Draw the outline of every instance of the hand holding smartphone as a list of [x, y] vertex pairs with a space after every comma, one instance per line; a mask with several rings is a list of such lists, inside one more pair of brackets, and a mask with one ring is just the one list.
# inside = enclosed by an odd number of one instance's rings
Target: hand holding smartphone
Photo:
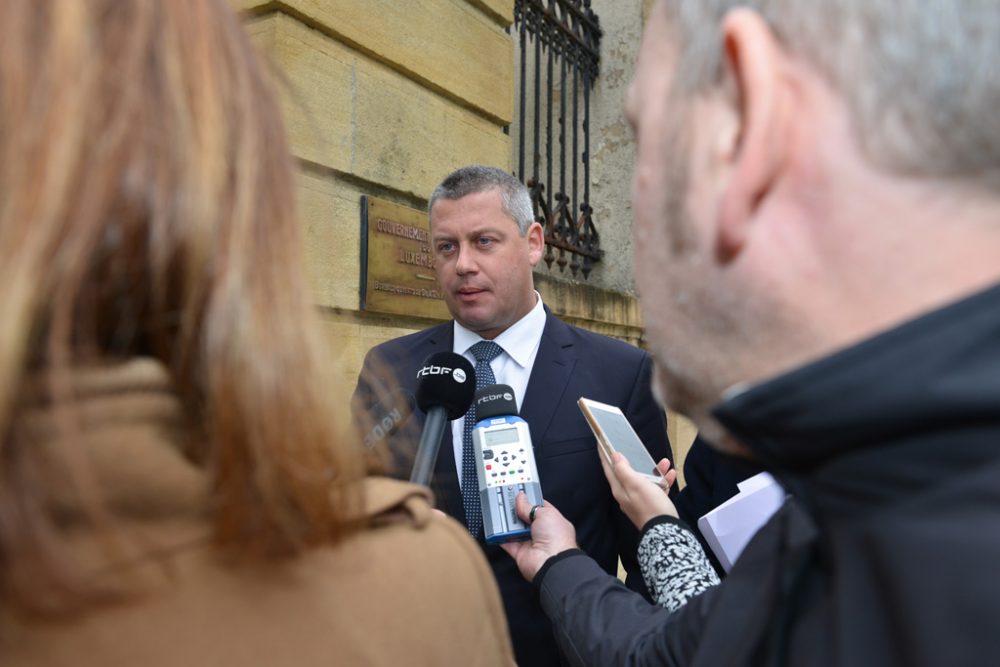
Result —
[[623, 413], [618, 407], [581, 397], [578, 404], [596, 437], [599, 448], [609, 462], [616, 451], [624, 455], [633, 469], [642, 476], [658, 484], [663, 480], [654, 461]]

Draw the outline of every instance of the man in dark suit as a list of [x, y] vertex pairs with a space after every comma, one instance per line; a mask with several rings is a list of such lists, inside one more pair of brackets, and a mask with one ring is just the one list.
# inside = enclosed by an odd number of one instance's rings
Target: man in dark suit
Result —
[[[523, 419], [529, 424], [543, 496], [562, 510], [575, 526], [580, 547], [610, 573], [615, 573], [620, 556], [630, 588], [645, 591], [636, 561], [636, 530], [619, 510], [602, 471], [596, 442], [578, 407], [577, 399], [583, 396], [620, 407], [656, 461], [670, 456], [664, 415], [651, 394], [651, 358], [637, 347], [560, 322], [545, 306], [534, 288], [532, 269], [541, 258], [544, 247], [543, 230], [535, 220], [529, 194], [519, 181], [499, 169], [471, 165], [453, 173], [434, 191], [429, 202], [431, 241], [439, 283], [454, 320], [377, 346], [366, 357], [353, 402], [356, 413], [362, 414], [397, 386], [414, 391], [417, 372], [425, 358], [434, 352], [457, 352], [477, 363], [470, 349], [481, 341], [491, 341], [500, 347], [489, 365], [497, 381], [513, 387]], [[471, 521], [463, 506], [462, 487], [476, 482], [463, 477], [463, 426], [461, 417], [446, 431], [432, 481], [439, 508], [469, 526], [484, 548], [502, 594], [519, 665], [558, 665], [559, 657], [547, 616], [542, 612], [535, 589], [519, 575], [514, 561], [499, 548], [485, 545], [481, 524]], [[407, 476], [425, 416], [419, 411], [388, 444], [400, 476]]]
[[689, 527], [701, 544], [713, 567], [721, 578], [726, 576], [725, 570], [698, 528], [696, 523], [700, 517], [727, 501], [739, 492], [738, 484], [764, 470], [763, 464], [756, 460], [723, 452], [709, 444], [702, 437], [697, 437], [686, 454], [683, 467], [686, 485], [675, 497], [671, 496], [679, 517]]

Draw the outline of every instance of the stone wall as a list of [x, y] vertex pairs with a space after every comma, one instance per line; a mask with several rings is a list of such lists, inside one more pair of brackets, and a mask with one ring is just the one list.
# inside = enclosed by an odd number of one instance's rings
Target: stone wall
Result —
[[299, 192], [308, 262], [317, 304], [324, 310], [332, 345], [341, 358], [345, 382], [353, 384], [366, 350], [378, 342], [426, 326], [430, 321], [373, 315], [359, 311], [360, 263], [360, 196], [373, 195], [418, 209], [425, 208], [427, 195], [444, 175], [461, 165], [480, 161], [510, 169], [510, 141], [503, 129], [511, 122], [513, 110], [513, 47], [505, 28], [513, 21], [513, 0], [424, 0], [418, 3], [393, 0], [229, 0], [243, 14], [250, 36], [272, 61], [282, 88], [286, 126], [292, 149], [300, 164]]
[[[229, 0], [244, 16], [250, 36], [272, 61], [279, 84], [292, 151], [300, 164], [299, 193], [307, 258], [316, 301], [323, 310], [332, 348], [339, 354], [346, 386], [353, 386], [365, 352], [374, 345], [435, 323], [427, 319], [360, 312], [360, 196], [372, 195], [423, 210], [430, 191], [445, 174], [466, 163], [487, 163], [511, 170], [513, 158], [511, 140], [505, 131], [514, 115], [514, 41], [506, 31], [513, 21], [513, 0], [282, 0]], [[634, 147], [621, 113], [624, 92], [632, 72], [644, 14], [641, 0], [594, 0], [605, 31], [602, 70], [593, 99], [593, 202], [608, 260], [585, 282], [540, 267], [535, 282], [546, 303], [567, 321], [641, 346], [644, 331], [632, 281], [629, 177]], [[693, 432], [685, 421], [672, 417], [670, 435], [680, 462]]]

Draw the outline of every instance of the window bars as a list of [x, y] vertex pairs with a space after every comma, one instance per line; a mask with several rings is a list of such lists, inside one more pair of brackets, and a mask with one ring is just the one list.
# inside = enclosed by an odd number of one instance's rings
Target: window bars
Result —
[[[518, 153], [518, 176], [529, 189], [538, 221], [543, 225], [547, 250], [544, 258], [549, 269], [555, 261], [562, 273], [568, 263], [574, 277], [580, 272], [587, 278], [594, 262], [600, 261], [603, 255], [590, 204], [590, 95], [599, 70], [601, 29], [590, 0], [515, 0], [515, 28], [518, 34], [519, 54], [518, 118], [516, 122]], [[554, 187], [553, 173], [557, 168], [558, 188]], [[530, 144], [530, 166], [526, 164]]]

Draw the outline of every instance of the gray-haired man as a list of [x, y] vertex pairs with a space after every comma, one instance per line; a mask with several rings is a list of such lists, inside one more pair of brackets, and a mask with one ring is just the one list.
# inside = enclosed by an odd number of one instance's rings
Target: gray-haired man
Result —
[[[771, 468], [793, 497], [750, 544], [726, 580], [673, 613], [642, 603], [572, 552], [572, 532], [554, 509], [538, 511], [531, 544], [514, 550], [522, 573], [535, 580], [566, 653], [578, 664], [749, 665], [1000, 665], [1000, 483], [1000, 81], [993, 64], [1000, 61], [1000, 9], [987, 0], [661, 0], [650, 19], [627, 109], [639, 143], [634, 188], [637, 277], [651, 349], [662, 371], [657, 375], [668, 405], [692, 416], [713, 443], [750, 452]], [[686, 574], [664, 565], [663, 581], [683, 581]], [[627, 488], [633, 477], [617, 466], [611, 476]]]

